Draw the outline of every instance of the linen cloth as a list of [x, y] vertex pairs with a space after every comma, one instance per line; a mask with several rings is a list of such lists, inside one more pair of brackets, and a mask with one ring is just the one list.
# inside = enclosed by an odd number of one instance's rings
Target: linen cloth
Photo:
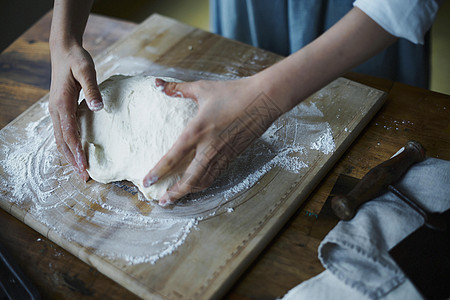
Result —
[[[388, 251], [424, 223], [423, 217], [389, 191], [361, 206], [353, 219], [349, 221], [341, 221], [324, 239], [319, 247], [319, 258], [326, 270], [317, 276], [302, 283], [288, 292], [283, 299], [376, 299], [380, 298], [389, 299], [421, 299], [421, 296], [389, 255]], [[423, 207], [431, 212], [443, 212], [450, 208], [450, 161], [429, 158], [421, 162], [413, 165], [395, 186], [407, 196], [414, 199]]]

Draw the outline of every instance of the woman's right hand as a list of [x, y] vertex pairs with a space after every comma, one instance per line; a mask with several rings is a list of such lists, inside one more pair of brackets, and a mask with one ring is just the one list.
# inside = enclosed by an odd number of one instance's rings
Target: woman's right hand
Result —
[[84, 152], [82, 148], [77, 120], [77, 111], [79, 94], [81, 89], [83, 90], [88, 107], [93, 111], [97, 111], [103, 109], [103, 104], [100, 92], [97, 84], [95, 67], [92, 59], [90, 55], [81, 45], [75, 43], [68, 46], [54, 45], [51, 49], [52, 75], [51, 82], [49, 104], [49, 111], [52, 119], [55, 139], [58, 149], [81, 177], [85, 181], [89, 180], [89, 175], [86, 170], [87, 168], [87, 160]]

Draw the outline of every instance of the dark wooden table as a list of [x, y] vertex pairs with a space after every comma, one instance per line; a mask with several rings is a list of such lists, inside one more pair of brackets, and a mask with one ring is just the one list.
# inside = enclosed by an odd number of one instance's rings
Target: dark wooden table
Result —
[[[272, 299], [283, 296], [290, 288], [320, 273], [323, 269], [317, 257], [317, 246], [336, 222], [317, 217], [332, 187], [340, 173], [361, 178], [369, 169], [387, 159], [410, 139], [419, 140], [427, 150], [428, 156], [450, 160], [450, 96], [441, 94], [391, 81], [351, 72], [345, 77], [389, 93], [387, 102], [348, 150], [322, 181], [305, 203], [294, 215], [272, 242], [241, 277], [225, 298], [232, 299]], [[13, 217], [0, 208], [0, 242], [38, 289], [44, 299], [65, 298], [75, 299], [84, 298], [130, 299], [136, 298], [133, 294]], [[50, 82], [50, 58], [48, 41], [51, 16], [49, 12], [11, 45], [0, 56], [0, 128], [2, 128], [35, 102], [48, 93]], [[91, 15], [84, 38], [85, 46], [94, 57], [132, 30], [136, 24], [95, 15]]]

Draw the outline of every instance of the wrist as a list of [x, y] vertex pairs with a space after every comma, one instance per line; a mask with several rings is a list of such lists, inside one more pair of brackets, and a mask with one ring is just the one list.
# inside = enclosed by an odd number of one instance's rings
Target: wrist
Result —
[[49, 46], [51, 51], [60, 50], [66, 50], [71, 48], [75, 46], [82, 46], [82, 39], [80, 38], [75, 37], [74, 35], [69, 34], [53, 33], [53, 31], [50, 35], [49, 42]]
[[82, 39], [92, 3], [92, 0], [55, 0], [49, 41], [51, 49], [60, 48], [58, 49], [64, 48], [68, 49], [74, 46], [82, 46]]
[[278, 63], [250, 77], [252, 88], [260, 93], [264, 93], [272, 102], [276, 104], [279, 109], [284, 113], [288, 111], [302, 100], [295, 93], [297, 90], [294, 79], [290, 75], [286, 74], [281, 65], [280, 67], [281, 62]]

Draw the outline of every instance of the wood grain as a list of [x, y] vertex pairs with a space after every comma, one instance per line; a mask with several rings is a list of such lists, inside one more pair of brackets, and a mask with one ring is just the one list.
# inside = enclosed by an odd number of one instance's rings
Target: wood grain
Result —
[[[450, 104], [450, 96], [432, 92], [383, 79], [350, 72], [346, 77], [389, 93], [386, 104], [312, 193], [308, 199], [246, 271], [241, 276], [225, 298], [230, 299], [273, 299], [281, 296], [297, 284], [319, 273], [323, 270], [317, 258], [317, 246], [333, 225], [316, 218], [339, 174], [348, 174], [360, 178], [371, 168], [387, 159], [410, 139], [418, 140], [426, 147], [428, 155], [444, 159], [450, 159], [450, 117], [448, 111]], [[14, 218], [4, 211], [0, 210], [1, 227], [9, 229], [0, 231], [0, 242], [5, 245], [28, 276], [38, 287], [44, 299], [67, 298], [91, 298], [130, 299], [132, 294], [82, 262], [58, 246]], [[25, 69], [33, 69], [37, 58], [31, 53], [27, 53], [24, 47], [16, 48], [16, 43], [24, 39], [24, 35], [8, 49], [18, 53], [7, 60], [1, 54], [0, 82], [1, 86], [0, 95], [1, 103], [0, 122], [3, 126], [12, 120], [28, 106], [19, 104], [23, 100], [36, 101], [48, 91], [38, 86], [44, 77], [48, 88], [50, 80], [49, 74], [40, 78], [31, 78], [25, 86], [19, 77], [7, 82], [9, 66], [3, 67], [5, 63]], [[88, 47], [94, 44], [96, 37], [92, 32], [100, 33], [111, 29], [110, 40], [120, 38], [117, 33], [129, 31], [134, 25], [107, 18], [92, 16], [84, 40]], [[48, 32], [51, 14], [48, 14], [28, 31], [30, 40], [37, 40], [42, 36], [42, 41], [48, 50]], [[383, 127], [403, 120], [410, 122], [400, 125], [399, 130], [389, 130]], [[31, 97], [24, 100], [22, 95], [25, 87], [34, 90]], [[16, 58], [26, 56], [22, 61]]]
[[[36, 213], [32, 198], [18, 201], [13, 194], [6, 194], [0, 203], [3, 208], [24, 222], [139, 296], [148, 299], [165, 298], [206, 299], [223, 295], [231, 286], [240, 274], [269, 242], [337, 160], [382, 105], [384, 97], [383, 92], [340, 78], [303, 102], [307, 105], [316, 105], [324, 115], [310, 121], [325, 122], [332, 128], [336, 150], [331, 153], [323, 153], [316, 150], [292, 154], [303, 158], [309, 165], [304, 171], [295, 174], [275, 168], [259, 180], [257, 185], [246, 191], [233, 197], [234, 210], [232, 214], [216, 212], [210, 217], [205, 216], [198, 224], [198, 229], [188, 234], [185, 242], [173, 253], [161, 259], [156, 264], [146, 263], [131, 265], [122, 259], [103, 256], [97, 253], [108, 235], [108, 240], [120, 235], [126, 226], [115, 226], [91, 223], [91, 215], [76, 214], [66, 207], [79, 206], [75, 200], [84, 197], [91, 199], [97, 197], [97, 189], [86, 187], [75, 175], [67, 186], [62, 182], [52, 183], [45, 178], [54, 174], [39, 173], [42, 177], [40, 181], [51, 185], [52, 198], [67, 190], [71, 198], [62, 197], [67, 204], [48, 211], [50, 224], [43, 221], [41, 213]], [[179, 75], [206, 72], [208, 78], [212, 73], [246, 77], [277, 61], [280, 57], [252, 47], [207, 33], [158, 15], [153, 15], [138, 27], [129, 35], [112, 46], [95, 59], [99, 78], [103, 80], [111, 67], [110, 63], [116, 64], [123, 58], [144, 58], [165, 69], [174, 68], [184, 70]], [[15, 138], [22, 136], [21, 129], [26, 128], [30, 122], [47, 114], [40, 105], [35, 105], [26, 111], [3, 131], [5, 144], [14, 133]], [[279, 137], [287, 144], [296, 132], [288, 128], [297, 126], [297, 114], [290, 117], [281, 117], [276, 123], [279, 127]], [[74, 226], [77, 234], [84, 233], [84, 240], [75, 240], [69, 232]], [[275, 101], [263, 98], [255, 100], [276, 106]], [[113, 242], [120, 245], [121, 239], [115, 238]], [[148, 239], [145, 233], [138, 240]], [[41, 122], [50, 123], [48, 116]], [[93, 238], [93, 243], [87, 243], [88, 237]], [[47, 95], [40, 102], [49, 101]], [[32, 139], [24, 134], [23, 139]], [[6, 181], [9, 175], [2, 174]], [[107, 193], [107, 188], [99, 185]], [[13, 197], [12, 201], [7, 201], [8, 197]], [[34, 180], [30, 174], [29, 181]]]
[[[0, 226], [8, 230], [0, 230], [0, 241], [28, 277], [38, 289], [43, 299], [100, 299], [104, 298], [113, 299], [138, 299], [135, 295], [99, 272], [48, 239], [15, 218], [0, 208]], [[50, 57], [48, 41], [52, 12], [49, 12], [0, 54], [0, 123], [2, 128], [10, 122], [31, 105], [47, 94], [50, 84]], [[134, 28], [135, 24], [91, 14], [84, 37], [84, 45], [92, 55], [96, 55]], [[21, 73], [19, 77], [19, 70], [29, 70]]]
[[[51, 73], [49, 46], [48, 42], [52, 13], [51, 11], [43, 17], [32, 27], [28, 30], [17, 40], [3, 51], [0, 57], [0, 101], [2, 105], [2, 109], [0, 112], [0, 127], [3, 127], [10, 122], [32, 104], [47, 94], [50, 87], [50, 71]], [[114, 22], [104, 17], [91, 14], [84, 37], [84, 47], [90, 52], [92, 56], [96, 56], [118, 39], [121, 38], [133, 28], [136, 26], [132, 23], [115, 20]]]

